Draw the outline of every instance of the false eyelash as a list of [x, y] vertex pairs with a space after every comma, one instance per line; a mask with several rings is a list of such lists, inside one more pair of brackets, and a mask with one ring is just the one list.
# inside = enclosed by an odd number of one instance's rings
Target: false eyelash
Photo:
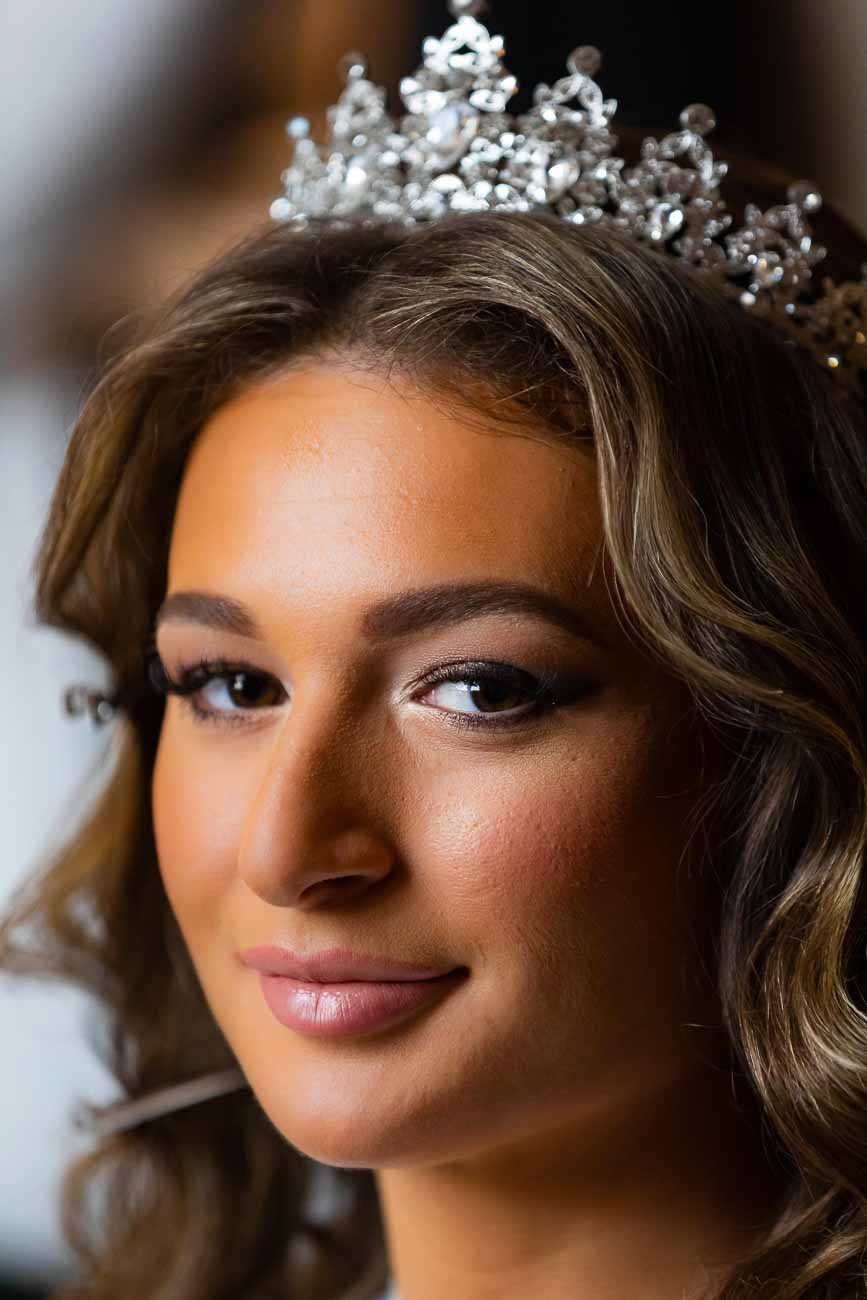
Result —
[[193, 663], [181, 668], [178, 679], [172, 678], [157, 651], [152, 648], [147, 655], [147, 677], [152, 688], [160, 694], [181, 697], [199, 721], [226, 727], [245, 725], [242, 710], [235, 716], [202, 709], [191, 698], [212, 680], [230, 678], [240, 673], [261, 678], [270, 676], [248, 664], [217, 657], [203, 655]]
[[212, 679], [244, 673], [261, 676], [266, 676], [251, 665], [238, 662], [231, 662], [222, 658], [203, 655], [193, 663], [182, 667], [178, 679], [172, 678], [157, 651], [149, 652], [147, 671], [150, 684], [159, 693], [167, 695], [172, 694], [184, 697], [195, 693]]
[[[420, 693], [444, 682], [470, 680], [494, 682], [499, 685], [520, 685], [527, 681], [533, 683], [527, 690], [529, 707], [519, 714], [474, 715], [439, 709], [448, 725], [464, 730], [505, 728], [519, 725], [567, 702], [567, 696], [586, 694], [593, 684], [583, 681], [577, 690], [564, 694], [563, 683], [559, 674], [544, 669], [536, 676], [512, 665], [495, 661], [461, 662], [440, 665], [412, 684]], [[148, 655], [147, 674], [151, 687], [162, 695], [174, 694], [185, 699], [197, 719], [205, 724], [227, 727], [248, 725], [243, 719], [244, 709], [235, 715], [202, 709], [191, 698], [212, 680], [229, 678], [240, 673], [261, 678], [270, 676], [249, 664], [204, 655], [195, 662], [182, 668], [177, 681], [171, 677], [156, 650], [152, 648]]]

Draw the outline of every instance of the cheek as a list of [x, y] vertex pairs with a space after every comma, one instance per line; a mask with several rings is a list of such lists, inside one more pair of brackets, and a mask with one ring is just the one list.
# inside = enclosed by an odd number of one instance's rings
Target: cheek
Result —
[[415, 812], [404, 829], [404, 847], [423, 884], [427, 877], [432, 899], [448, 906], [448, 925], [487, 962], [515, 963], [519, 953], [537, 954], [541, 969], [571, 963], [579, 951], [596, 966], [632, 968], [641, 952], [658, 964], [659, 949], [676, 950], [679, 925], [678, 860], [685, 840], [683, 820], [694, 796], [695, 766], [681, 761], [682, 751], [672, 751], [662, 733], [658, 738], [635, 716], [626, 715], [582, 738], [580, 748], [557, 745], [514, 761], [502, 756], [473, 764], [461, 772], [428, 773]]
[[487, 772], [475, 770], [470, 779], [455, 782], [453, 778], [428, 788], [424, 821], [415, 821], [416, 830], [408, 829], [407, 846], [421, 876], [435, 872], [447, 890], [450, 906], [468, 920], [524, 916], [543, 909], [545, 900], [558, 896], [580, 873], [587, 841], [586, 807], [573, 786], [564, 782], [558, 786], [532, 779], [522, 767], [512, 771], [500, 764]]
[[160, 738], [152, 777], [151, 802], [154, 831], [160, 870], [168, 898], [180, 926], [189, 942], [201, 930], [213, 935], [217, 911], [232, 883], [235, 867], [241, 812], [239, 803], [226, 798], [226, 789], [213, 765], [197, 762], [166, 720]]

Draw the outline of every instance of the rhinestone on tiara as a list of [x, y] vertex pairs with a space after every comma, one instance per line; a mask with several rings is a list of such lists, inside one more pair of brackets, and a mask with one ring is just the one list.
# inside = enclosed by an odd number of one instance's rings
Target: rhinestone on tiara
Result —
[[301, 229], [316, 221], [418, 224], [458, 212], [548, 210], [575, 224], [608, 224], [625, 230], [635, 239], [714, 275], [730, 297], [810, 348], [829, 373], [855, 396], [867, 401], [867, 262], [860, 280], [837, 284], [823, 277], [821, 295], [806, 302], [814, 268], [828, 252], [814, 240], [807, 216], [822, 207], [822, 196], [806, 179], [788, 187], [787, 202], [765, 210], [748, 203], [738, 230], [719, 192], [728, 164], [716, 159], [704, 139], [717, 125], [712, 108], [695, 102], [680, 112], [680, 129], [660, 139], [645, 138], [635, 167], [614, 153], [618, 142], [610, 127], [618, 101], [605, 98], [595, 78], [603, 60], [595, 46], [578, 46], [567, 59], [567, 76], [535, 88], [532, 109], [517, 118], [504, 111], [518, 84], [504, 64], [504, 40], [478, 21], [486, 0], [447, 0], [454, 22], [442, 36], [424, 40], [422, 65], [399, 83], [406, 114], [395, 120], [386, 109], [386, 91], [368, 79], [365, 57], [351, 52], [340, 63], [345, 88], [328, 113], [328, 140], [319, 146], [311, 137], [309, 120], [296, 116], [286, 125], [295, 153], [283, 175], [284, 193], [271, 204], [270, 217]]

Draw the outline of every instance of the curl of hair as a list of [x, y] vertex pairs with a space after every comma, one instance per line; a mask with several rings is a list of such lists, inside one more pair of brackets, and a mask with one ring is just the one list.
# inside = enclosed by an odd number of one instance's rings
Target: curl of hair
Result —
[[[101, 373], [73, 431], [34, 563], [39, 621], [83, 638], [109, 661], [122, 703], [105, 780], [78, 826], [14, 900], [0, 932], [0, 960], [6, 969], [75, 981], [96, 997], [105, 1015], [104, 1057], [129, 1098], [235, 1063], [208, 1009], [161, 884], [147, 794], [165, 702], [143, 685], [141, 651], [164, 593], [173, 514], [187, 454], [203, 422], [236, 391], [305, 357], [339, 354], [382, 373], [400, 373], [467, 411], [522, 425], [530, 436], [584, 440], [596, 458], [605, 543], [618, 611], [646, 650], [689, 684], [696, 707], [725, 740], [731, 757], [724, 780], [709, 793], [721, 821], [711, 858], [722, 902], [714, 971], [734, 1061], [762, 1117], [765, 1144], [791, 1177], [774, 1229], [726, 1278], [717, 1300], [831, 1300], [863, 1294], [867, 1281], [867, 905], [864, 876], [867, 835], [867, 419], [810, 357], [732, 304], [702, 275], [611, 230], [577, 227], [545, 214], [490, 214], [454, 217], [417, 229], [321, 228], [299, 233], [269, 224], [211, 264]], [[387, 1262], [372, 1171], [331, 1170], [345, 1207], [326, 1224], [309, 1213], [315, 1163], [287, 1144], [245, 1091], [106, 1137], [68, 1167], [63, 1188], [63, 1223], [82, 1273], [57, 1293], [58, 1300], [334, 1300], [374, 1296], [385, 1283]]]

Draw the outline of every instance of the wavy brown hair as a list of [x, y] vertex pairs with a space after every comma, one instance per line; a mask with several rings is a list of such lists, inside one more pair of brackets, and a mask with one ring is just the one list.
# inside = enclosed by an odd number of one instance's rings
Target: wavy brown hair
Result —
[[[646, 650], [688, 684], [697, 709], [725, 740], [730, 757], [724, 780], [708, 793], [720, 820], [711, 860], [723, 900], [713, 968], [738, 1079], [760, 1113], [767, 1152], [787, 1173], [785, 1202], [767, 1237], [729, 1274], [718, 1299], [829, 1300], [864, 1295], [867, 1284], [867, 913], [864, 872], [867, 837], [867, 417], [809, 355], [733, 304], [708, 277], [611, 229], [573, 226], [545, 213], [458, 216], [415, 229], [331, 227], [295, 232], [270, 224], [211, 264], [102, 371], [74, 428], [36, 556], [35, 605], [39, 621], [83, 638], [107, 660], [121, 706], [99, 786], [89, 785], [83, 821], [20, 891], [0, 933], [5, 968], [73, 981], [94, 995], [104, 1012], [102, 1054], [128, 1099], [236, 1063], [210, 1012], [162, 887], [150, 816], [149, 787], [165, 700], [147, 688], [142, 657], [165, 586], [173, 514], [186, 459], [203, 421], [244, 386], [301, 358], [339, 352], [380, 373], [406, 376], [462, 409], [521, 423], [538, 437], [587, 439], [596, 455], [606, 551], [619, 608]], [[78, 1278], [54, 1293], [63, 1300], [333, 1300], [376, 1295], [389, 1266], [372, 1170], [329, 1170], [344, 1198], [328, 1222], [310, 1213], [317, 1165], [285, 1141], [248, 1091], [239, 1091], [106, 1137], [69, 1166], [62, 1189], [63, 1225], [80, 1265]]]

